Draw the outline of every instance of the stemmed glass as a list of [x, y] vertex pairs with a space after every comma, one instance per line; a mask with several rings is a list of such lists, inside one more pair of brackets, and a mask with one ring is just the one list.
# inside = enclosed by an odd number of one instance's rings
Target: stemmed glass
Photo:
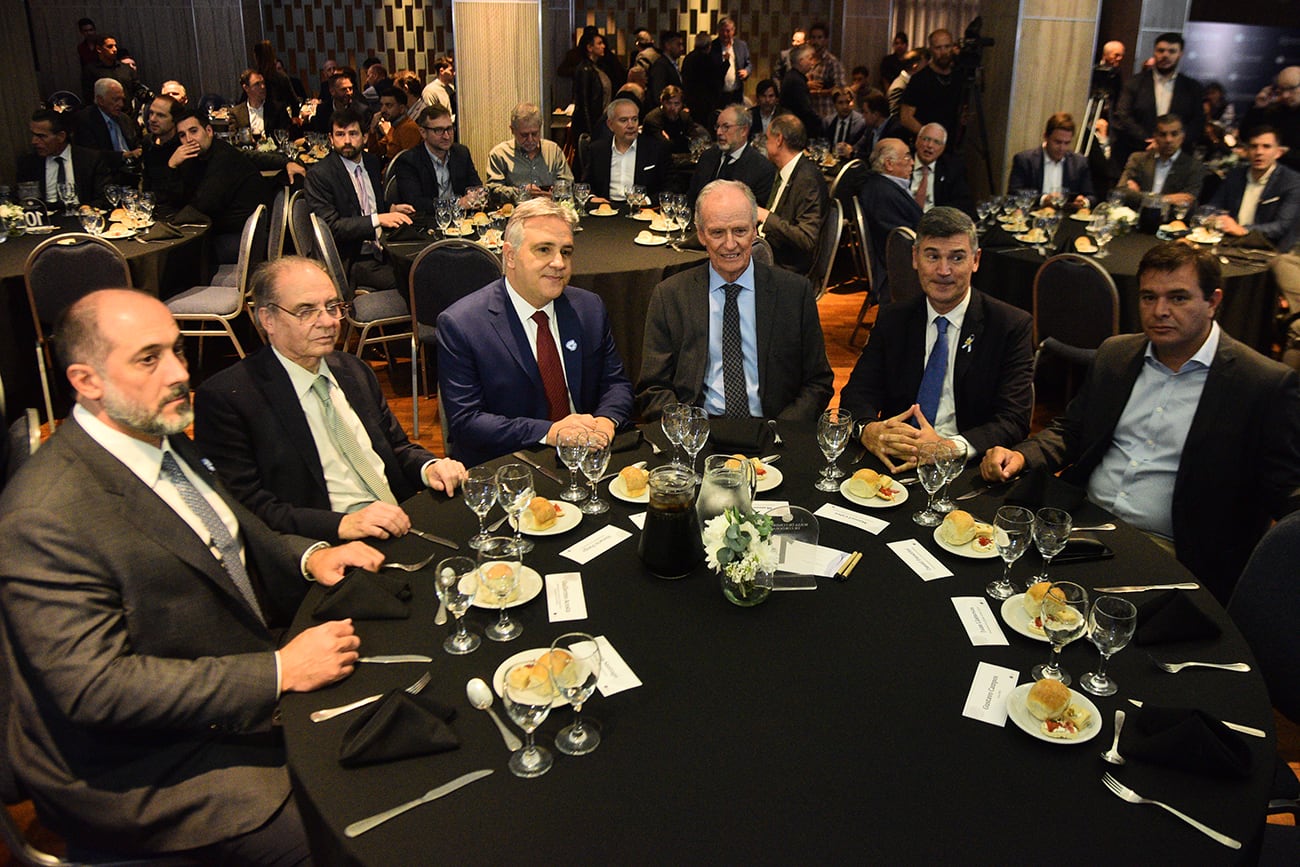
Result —
[[587, 204], [592, 195], [591, 188], [589, 183], [575, 183], [573, 186], [573, 196], [579, 207], [580, 211], [585, 212], [587, 208]]
[[557, 178], [554, 182], [552, 190], [552, 195], [555, 202], [562, 202], [571, 199], [573, 195], [572, 182], [562, 178]]
[[1036, 665], [1031, 671], [1032, 680], [1048, 679], [1057, 680], [1066, 685], [1072, 682], [1070, 675], [1061, 668], [1059, 664], [1061, 649], [1067, 644], [1083, 635], [1087, 627], [1086, 613], [1088, 598], [1087, 591], [1079, 585], [1069, 582], [1057, 582], [1052, 584], [1043, 599], [1041, 614], [1043, 629], [1052, 645], [1052, 651], [1047, 663]]
[[555, 745], [560, 752], [569, 755], [583, 755], [594, 751], [600, 742], [600, 729], [592, 723], [585, 723], [581, 715], [582, 705], [594, 694], [601, 668], [601, 657], [598, 644], [590, 634], [574, 631], [560, 636], [552, 642], [549, 672], [555, 691], [574, 707], [574, 722], [556, 733]]
[[104, 187], [105, 196], [113, 209], [117, 208], [122, 196], [122, 189], [119, 185], [113, 184], [109, 184]]
[[484, 525], [486, 516], [497, 502], [498, 490], [495, 471], [488, 467], [480, 467], [468, 469], [466, 478], [462, 484], [465, 502], [472, 512], [478, 516], [479, 522], [478, 532], [468, 540], [469, 548], [478, 551], [490, 536]]
[[450, 204], [447, 200], [435, 200], [434, 212], [436, 225], [443, 237], [448, 237], [448, 229], [451, 223], [452, 215]]
[[1105, 672], [1105, 666], [1110, 656], [1126, 647], [1135, 633], [1137, 608], [1129, 601], [1113, 596], [1101, 596], [1094, 601], [1088, 617], [1088, 638], [1100, 651], [1100, 661], [1096, 672], [1085, 673], [1080, 679], [1080, 686], [1089, 693], [1100, 696], [1115, 695], [1119, 686]]
[[511, 463], [497, 469], [496, 477], [498, 500], [510, 517], [515, 531], [514, 537], [519, 547], [519, 554], [529, 553], [534, 547], [531, 541], [523, 538], [521, 532], [521, 515], [535, 495], [534, 483], [531, 471], [525, 464]]
[[1003, 506], [997, 510], [994, 523], [995, 529], [994, 537], [996, 549], [1004, 562], [1004, 569], [1001, 579], [988, 584], [985, 589], [987, 594], [996, 599], [1008, 599], [1017, 592], [1010, 578], [1012, 566], [1027, 549], [1032, 533], [1034, 518], [1033, 513], [1026, 508], [1014, 506]]
[[918, 448], [917, 461], [917, 474], [921, 484], [928, 496], [927, 504], [925, 508], [912, 514], [914, 522], [922, 526], [931, 527], [937, 526], [942, 522], [942, 518], [935, 510], [935, 495], [945, 482], [946, 475], [942, 461], [948, 446], [942, 441], [923, 442]]
[[945, 515], [956, 508], [956, 504], [948, 495], [951, 482], [957, 479], [965, 468], [966, 459], [965, 450], [951, 444], [944, 453], [939, 463], [944, 471], [944, 485], [934, 505], [935, 511]]
[[609, 504], [599, 498], [597, 483], [607, 468], [610, 460], [610, 440], [604, 433], [597, 431], [589, 431], [586, 438], [586, 445], [580, 456], [580, 467], [590, 483], [590, 495], [579, 508], [585, 514], [600, 514], [609, 510]]
[[440, 561], [436, 573], [436, 593], [456, 621], [457, 630], [443, 641], [443, 649], [451, 655], [465, 655], [477, 649], [481, 644], [481, 638], [466, 629], [463, 617], [476, 597], [478, 588], [478, 568], [475, 560], [464, 556], [455, 556]]
[[817, 422], [817, 439], [818, 445], [827, 461], [827, 465], [822, 471], [821, 476], [815, 484], [817, 491], [832, 492], [838, 490], [837, 480], [845, 474], [836, 466], [836, 460], [843, 451], [847, 443], [853, 427], [853, 417], [841, 408], [831, 408], [822, 412]]
[[578, 483], [578, 474], [582, 457], [587, 450], [588, 430], [579, 426], [573, 425], [561, 429], [556, 436], [556, 448], [559, 459], [570, 470], [570, 484], [560, 493], [560, 499], [570, 502], [580, 502], [588, 497], [587, 489]]
[[689, 469], [697, 482], [700, 476], [693, 470], [698, 453], [703, 449], [709, 435], [709, 421], [705, 410], [701, 407], [689, 406], [682, 422], [681, 433], [681, 442], [690, 459]]
[[682, 243], [687, 242], [687, 233], [691, 220], [692, 213], [691, 204], [688, 200], [686, 194], [675, 194], [674, 201], [674, 208], [676, 216], [676, 222], [682, 236], [677, 240]]
[[100, 235], [104, 230], [105, 224], [104, 215], [101, 210], [88, 206], [83, 206], [79, 213], [79, 218], [84, 230], [89, 233], [96, 236]]
[[153, 192], [149, 191], [141, 191], [138, 196], [138, 202], [137, 207], [141, 217], [141, 225], [146, 226], [150, 225], [152, 221], [152, 215], [155, 205], [155, 196]]
[[522, 626], [507, 615], [507, 602], [510, 596], [518, 588], [521, 565], [521, 552], [515, 538], [502, 536], [488, 538], [478, 551], [478, 581], [496, 597], [499, 607], [499, 619], [484, 631], [490, 640], [502, 642], [513, 640], [523, 633]]
[[686, 468], [685, 462], [678, 457], [678, 451], [682, 444], [682, 433], [686, 420], [689, 416], [690, 405], [677, 403], [668, 405], [664, 410], [660, 420], [665, 436], [673, 447], [670, 464]]
[[68, 217], [75, 216], [74, 206], [78, 204], [77, 192], [75, 183], [69, 182], [57, 183], [57, 191], [59, 200], [64, 204], [64, 211], [63, 216]]
[[523, 778], [537, 777], [547, 772], [553, 766], [553, 757], [549, 751], [535, 744], [534, 732], [548, 716], [555, 693], [550, 677], [538, 671], [533, 662], [525, 662], [514, 666], [507, 671], [502, 690], [503, 703], [510, 717], [526, 734], [525, 745], [511, 755], [508, 765], [512, 773]]
[[626, 196], [626, 201], [629, 207], [628, 217], [633, 218], [648, 201], [648, 196], [645, 186], [641, 185], [633, 185], [630, 189]]
[[1071, 515], [1063, 509], [1044, 508], [1038, 510], [1035, 516], [1033, 537], [1035, 545], [1044, 562], [1042, 571], [1027, 581], [1027, 585], [1050, 580], [1048, 575], [1051, 559], [1061, 552], [1068, 540], [1072, 527]]
[[466, 189], [466, 195], [469, 206], [477, 210], [482, 208], [486, 205], [488, 198], [488, 193], [486, 188], [482, 186], [473, 186]]

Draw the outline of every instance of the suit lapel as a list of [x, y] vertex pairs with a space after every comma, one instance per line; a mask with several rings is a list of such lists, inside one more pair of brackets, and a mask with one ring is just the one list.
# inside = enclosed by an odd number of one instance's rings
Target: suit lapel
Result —
[[767, 348], [773, 346], [772, 333], [775, 327], [777, 293], [772, 283], [770, 273], [767, 268], [756, 263], [754, 267], [755, 277], [755, 308], [756, 342], [758, 349], [758, 378], [760, 406], [764, 405], [763, 383], [767, 382], [769, 369]]
[[[973, 351], [977, 345], [984, 326], [985, 309], [982, 297], [972, 287], [970, 291], [971, 297], [959, 336], [954, 365], [953, 388], [955, 404], [960, 386], [971, 367]], [[963, 347], [968, 347], [964, 352]]]
[[518, 320], [511, 302], [507, 295], [508, 291], [503, 277], [497, 283], [488, 307], [491, 325], [497, 336], [521, 370], [528, 376], [533, 387], [533, 394], [545, 394], [538, 367], [522, 325]]
[[[1208, 454], [1212, 446], [1210, 439], [1216, 426], [1223, 424], [1225, 418], [1232, 416], [1232, 408], [1239, 403], [1234, 397], [1238, 366], [1238, 344], [1221, 329], [1219, 342], [1183, 447], [1183, 454]], [[1180, 471], [1176, 478], [1174, 496], [1178, 498], [1185, 475]]]
[[318, 488], [318, 493], [328, 501], [328, 493], [319, 454], [314, 446], [314, 439], [302, 408], [300, 399], [294, 391], [288, 375], [270, 347], [265, 347], [251, 358], [250, 365], [265, 402], [284, 429], [288, 443], [298, 443], [302, 446], [292, 449], [302, 461], [308, 473]]
[[559, 351], [564, 360], [564, 366], [570, 397], [576, 410], [582, 413], [583, 375], [583, 353], [581, 327], [577, 314], [566, 296], [562, 295], [553, 303], [560, 337]]

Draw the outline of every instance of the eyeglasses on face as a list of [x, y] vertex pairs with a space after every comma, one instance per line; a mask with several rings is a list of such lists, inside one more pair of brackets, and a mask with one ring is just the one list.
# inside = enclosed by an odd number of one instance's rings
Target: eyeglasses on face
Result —
[[303, 325], [314, 325], [323, 313], [330, 318], [337, 321], [345, 317], [350, 309], [350, 304], [343, 302], [333, 302], [322, 307], [308, 307], [291, 310], [275, 303], [269, 301], [265, 306], [274, 308], [295, 319]]
[[422, 126], [422, 129], [429, 133], [436, 135], [450, 135], [453, 130], [453, 126], [450, 125], [446, 126]]

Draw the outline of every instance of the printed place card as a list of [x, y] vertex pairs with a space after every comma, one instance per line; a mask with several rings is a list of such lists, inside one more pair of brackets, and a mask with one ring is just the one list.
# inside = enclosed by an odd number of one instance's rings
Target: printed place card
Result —
[[953, 597], [951, 601], [956, 609], [959, 618], [967, 632], [972, 644], [976, 646], [989, 645], [1008, 645], [1008, 641], [994, 615], [993, 611], [984, 597]]
[[782, 571], [799, 574], [809, 574], [827, 577], [832, 576], [848, 556], [846, 552], [831, 548], [808, 543], [782, 536], [780, 540], [781, 550], [781, 559], [777, 569]]
[[876, 535], [889, 526], [888, 522], [866, 514], [831, 503], [826, 503], [816, 510], [815, 515], [826, 518], [855, 527]]
[[909, 539], [886, 544], [898, 557], [922, 579], [928, 581], [951, 576], [953, 573], [949, 570], [926, 549], [919, 540]]
[[752, 501], [751, 506], [754, 512], [768, 515], [774, 518], [779, 518], [788, 519], [790, 516], [790, 505], [788, 500], [762, 500], [756, 499]]
[[631, 536], [631, 532], [613, 525], [607, 526], [560, 552], [561, 556], [565, 557], [583, 565]]
[[630, 521], [639, 529], [644, 529], [644, 525], [646, 517], [646, 513], [644, 511], [639, 513], [635, 513], [628, 516]]
[[605, 698], [622, 691], [641, 686], [642, 683], [604, 635], [595, 638], [600, 649], [601, 657], [601, 670], [596, 687]]
[[585, 599], [580, 572], [547, 574], [545, 578], [549, 617], [551, 623], [586, 619], [588, 615], [585, 603]]
[[962, 712], [963, 716], [1000, 727], [1005, 725], [1007, 714], [1007, 697], [1015, 687], [1019, 676], [1017, 671], [981, 661], [978, 666]]

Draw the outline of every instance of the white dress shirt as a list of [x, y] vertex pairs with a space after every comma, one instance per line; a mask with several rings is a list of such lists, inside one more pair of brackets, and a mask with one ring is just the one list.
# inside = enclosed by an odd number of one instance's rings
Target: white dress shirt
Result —
[[45, 157], [45, 201], [51, 203], [59, 202], [57, 185], [58, 181], [58, 167], [57, 158], [63, 158], [65, 168], [65, 183], [75, 183], [75, 178], [73, 170], [72, 151], [71, 146], [66, 146], [60, 154]]
[[1162, 116], [1170, 112], [1174, 90], [1174, 83], [1177, 76], [1177, 71], [1165, 76], [1153, 70], [1153, 77], [1154, 95], [1156, 107], [1156, 116]]
[[1051, 160], [1044, 146], [1043, 151], [1043, 179], [1041, 193], [1045, 194], [1063, 192], [1063, 161], [1055, 161]]
[[935, 419], [928, 419], [940, 437], [950, 439], [962, 449], [967, 459], [975, 456], [967, 440], [958, 434], [956, 418], [954, 384], [954, 372], [960, 334], [969, 305], [972, 291], [968, 289], [966, 296], [956, 307], [944, 314], [938, 314], [927, 299], [926, 305], [927, 315], [926, 346], [922, 370], [928, 361], [938, 338], [938, 328], [935, 321], [941, 315], [948, 320], [946, 339], [948, 344], [947, 365]]
[[1248, 171], [1246, 177], [1246, 182], [1236, 219], [1241, 226], [1247, 228], [1255, 222], [1257, 208], [1265, 188], [1276, 168], [1276, 163], [1270, 167], [1261, 178], [1255, 180], [1252, 173]]
[[625, 201], [628, 193], [635, 182], [635, 172], [638, 137], [625, 152], [620, 152], [616, 142], [611, 144], [610, 187], [610, 193], [609, 198], [613, 201]]
[[248, 103], [247, 107], [249, 118], [249, 127], [252, 134], [259, 136], [265, 134], [265, 118], [264, 113], [265, 103], [261, 106], [255, 107]]

